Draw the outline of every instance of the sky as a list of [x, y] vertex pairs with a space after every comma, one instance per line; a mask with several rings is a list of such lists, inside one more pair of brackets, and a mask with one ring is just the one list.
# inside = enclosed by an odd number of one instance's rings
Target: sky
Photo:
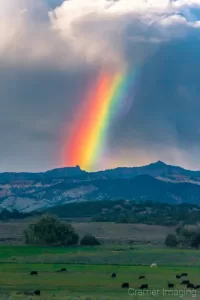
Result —
[[135, 72], [134, 84], [120, 110], [110, 124], [108, 137], [106, 141], [106, 153], [96, 169], [113, 168], [119, 166], [133, 166], [144, 165], [158, 160], [192, 169], [200, 169], [200, 83], [200, 0], [136, 0], [14, 0], [1, 0], [0, 5], [0, 136], [0, 172], [9, 171], [41, 171], [58, 167], [64, 167], [61, 160], [61, 153], [68, 137], [79, 107], [86, 101], [84, 94], [88, 89], [92, 90], [92, 80], [102, 67], [120, 72], [126, 65]]

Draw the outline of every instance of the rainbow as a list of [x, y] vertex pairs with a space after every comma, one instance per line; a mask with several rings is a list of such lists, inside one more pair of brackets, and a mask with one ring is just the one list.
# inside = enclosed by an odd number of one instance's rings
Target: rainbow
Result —
[[128, 95], [130, 86], [132, 85], [133, 79], [135, 72], [131, 73], [123, 73], [101, 72], [91, 90], [87, 94], [86, 99], [81, 107], [77, 118], [73, 121], [70, 129], [70, 133], [65, 144], [63, 156], [63, 161], [62, 165], [67, 166], [73, 166], [78, 165], [83, 169], [87, 171], [92, 171], [97, 165], [105, 148], [110, 124], [113, 118], [113, 114], [120, 110], [121, 105], [123, 105], [123, 99]]

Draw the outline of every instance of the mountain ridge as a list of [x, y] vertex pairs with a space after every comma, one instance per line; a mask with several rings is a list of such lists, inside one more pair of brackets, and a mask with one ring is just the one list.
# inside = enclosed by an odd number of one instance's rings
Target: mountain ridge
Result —
[[123, 166], [109, 169], [101, 170], [93, 172], [88, 172], [84, 170], [81, 169], [78, 165], [74, 167], [63, 167], [51, 169], [46, 171], [38, 172], [0, 172], [0, 181], [6, 177], [7, 175], [8, 179], [20, 180], [27, 179], [29, 180], [47, 177], [55, 178], [70, 177], [87, 174], [99, 174], [111, 172], [115, 172], [121, 170], [140, 170], [148, 168], [149, 169], [156, 168], [154, 167], [161, 169], [175, 169], [180, 171], [183, 173], [187, 174], [191, 174], [200, 176], [200, 170], [192, 170], [183, 168], [183, 167], [171, 165], [166, 163], [159, 160], [158, 161], [145, 165], [139, 166], [135, 166], [125, 167]]
[[186, 203], [200, 204], [200, 171], [187, 170], [181, 167], [168, 165], [161, 161], [157, 161], [148, 165], [139, 167], [120, 167], [113, 169], [94, 172], [87, 172], [83, 170], [78, 166], [53, 169], [45, 172], [35, 173], [22, 172], [17, 173], [13, 172], [0, 173], [0, 209], [17, 210], [21, 212], [28, 212], [35, 211], [50, 207], [79, 201], [120, 200], [147, 200], [177, 204]]

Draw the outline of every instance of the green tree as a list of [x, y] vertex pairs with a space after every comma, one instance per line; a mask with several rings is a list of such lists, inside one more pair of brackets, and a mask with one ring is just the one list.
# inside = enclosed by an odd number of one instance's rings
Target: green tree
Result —
[[166, 237], [165, 241], [165, 245], [168, 247], [176, 247], [179, 243], [177, 238], [175, 234], [168, 234]]
[[179, 235], [180, 234], [182, 230], [182, 226], [180, 225], [175, 229], [177, 230], [175, 230], [177, 235]]
[[184, 228], [181, 230], [180, 231], [179, 235], [182, 242], [182, 245], [185, 245], [190, 246], [192, 240], [194, 235], [194, 231]]
[[200, 232], [194, 232], [192, 238], [191, 239], [190, 246], [194, 248], [198, 249], [200, 244]]
[[175, 231], [178, 233], [178, 237], [179, 241], [182, 245], [183, 247], [184, 245], [187, 246], [192, 247], [198, 249], [200, 244], [200, 231], [198, 230], [190, 230], [186, 228], [182, 227]]
[[25, 230], [24, 235], [26, 244], [44, 245], [61, 246], [65, 246], [74, 245], [78, 243], [79, 237], [70, 224], [66, 224], [61, 222], [56, 218], [53, 217], [49, 215], [43, 215], [40, 220], [34, 224], [30, 224], [27, 230]]
[[98, 239], [91, 235], [87, 234], [88, 235], [84, 235], [82, 239], [80, 240], [80, 244], [82, 245], [86, 245], [90, 246], [99, 245], [101, 244]]
[[129, 223], [129, 221], [128, 217], [126, 213], [120, 213], [118, 220], [118, 223]]

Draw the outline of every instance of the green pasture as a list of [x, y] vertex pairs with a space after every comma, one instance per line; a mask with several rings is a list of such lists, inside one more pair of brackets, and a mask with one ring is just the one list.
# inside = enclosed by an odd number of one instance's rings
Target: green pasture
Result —
[[187, 267], [191, 266], [196, 267], [200, 266], [200, 251], [191, 249], [169, 249], [165, 248], [161, 249], [156, 249], [146, 246], [131, 247], [127, 246], [123, 246], [117, 247], [104, 245], [106, 246], [80, 247], [48, 247], [26, 246], [0, 246], [0, 263], [35, 263], [50, 264], [48, 263], [57, 264], [83, 264], [110, 265], [108, 264], [117, 265], [136, 265], [140, 264], [148, 266], [155, 261], [159, 266], [183, 266]]
[[[153, 249], [145, 247], [140, 247], [136, 248], [126, 247], [119, 249], [103, 246], [98, 247], [68, 248], [34, 247], [24, 246], [0, 246], [0, 299], [8, 300], [16, 300], [35, 299], [48, 300], [52, 299], [59, 300], [68, 300], [72, 299], [81, 300], [90, 300], [139, 299], [143, 300], [154, 299], [163, 300], [176, 299], [200, 299], [200, 290], [191, 291], [186, 289], [180, 284], [180, 280], [175, 278], [177, 274], [187, 272], [189, 280], [196, 285], [200, 283], [200, 256], [199, 251], [194, 250], [168, 249]], [[134, 291], [134, 295], [130, 296], [127, 289], [122, 289], [120, 285], [124, 282], [128, 282], [131, 288], [138, 290], [141, 283], [149, 283], [149, 290], [145, 292]], [[23, 296], [24, 292], [36, 290], [37, 289], [41, 290], [41, 296]], [[174, 283], [175, 287], [169, 295], [167, 284], [170, 282]], [[158, 268], [150, 268], [149, 265], [154, 262], [158, 263]], [[34, 270], [38, 271], [38, 276], [30, 276], [30, 272]], [[55, 271], [65, 267], [68, 272], [60, 273]], [[113, 271], [117, 274], [117, 278], [110, 278]], [[139, 275], [145, 275], [146, 279], [138, 280]], [[177, 297], [177, 292], [181, 293]], [[139, 266], [140, 262], [144, 265]]]

